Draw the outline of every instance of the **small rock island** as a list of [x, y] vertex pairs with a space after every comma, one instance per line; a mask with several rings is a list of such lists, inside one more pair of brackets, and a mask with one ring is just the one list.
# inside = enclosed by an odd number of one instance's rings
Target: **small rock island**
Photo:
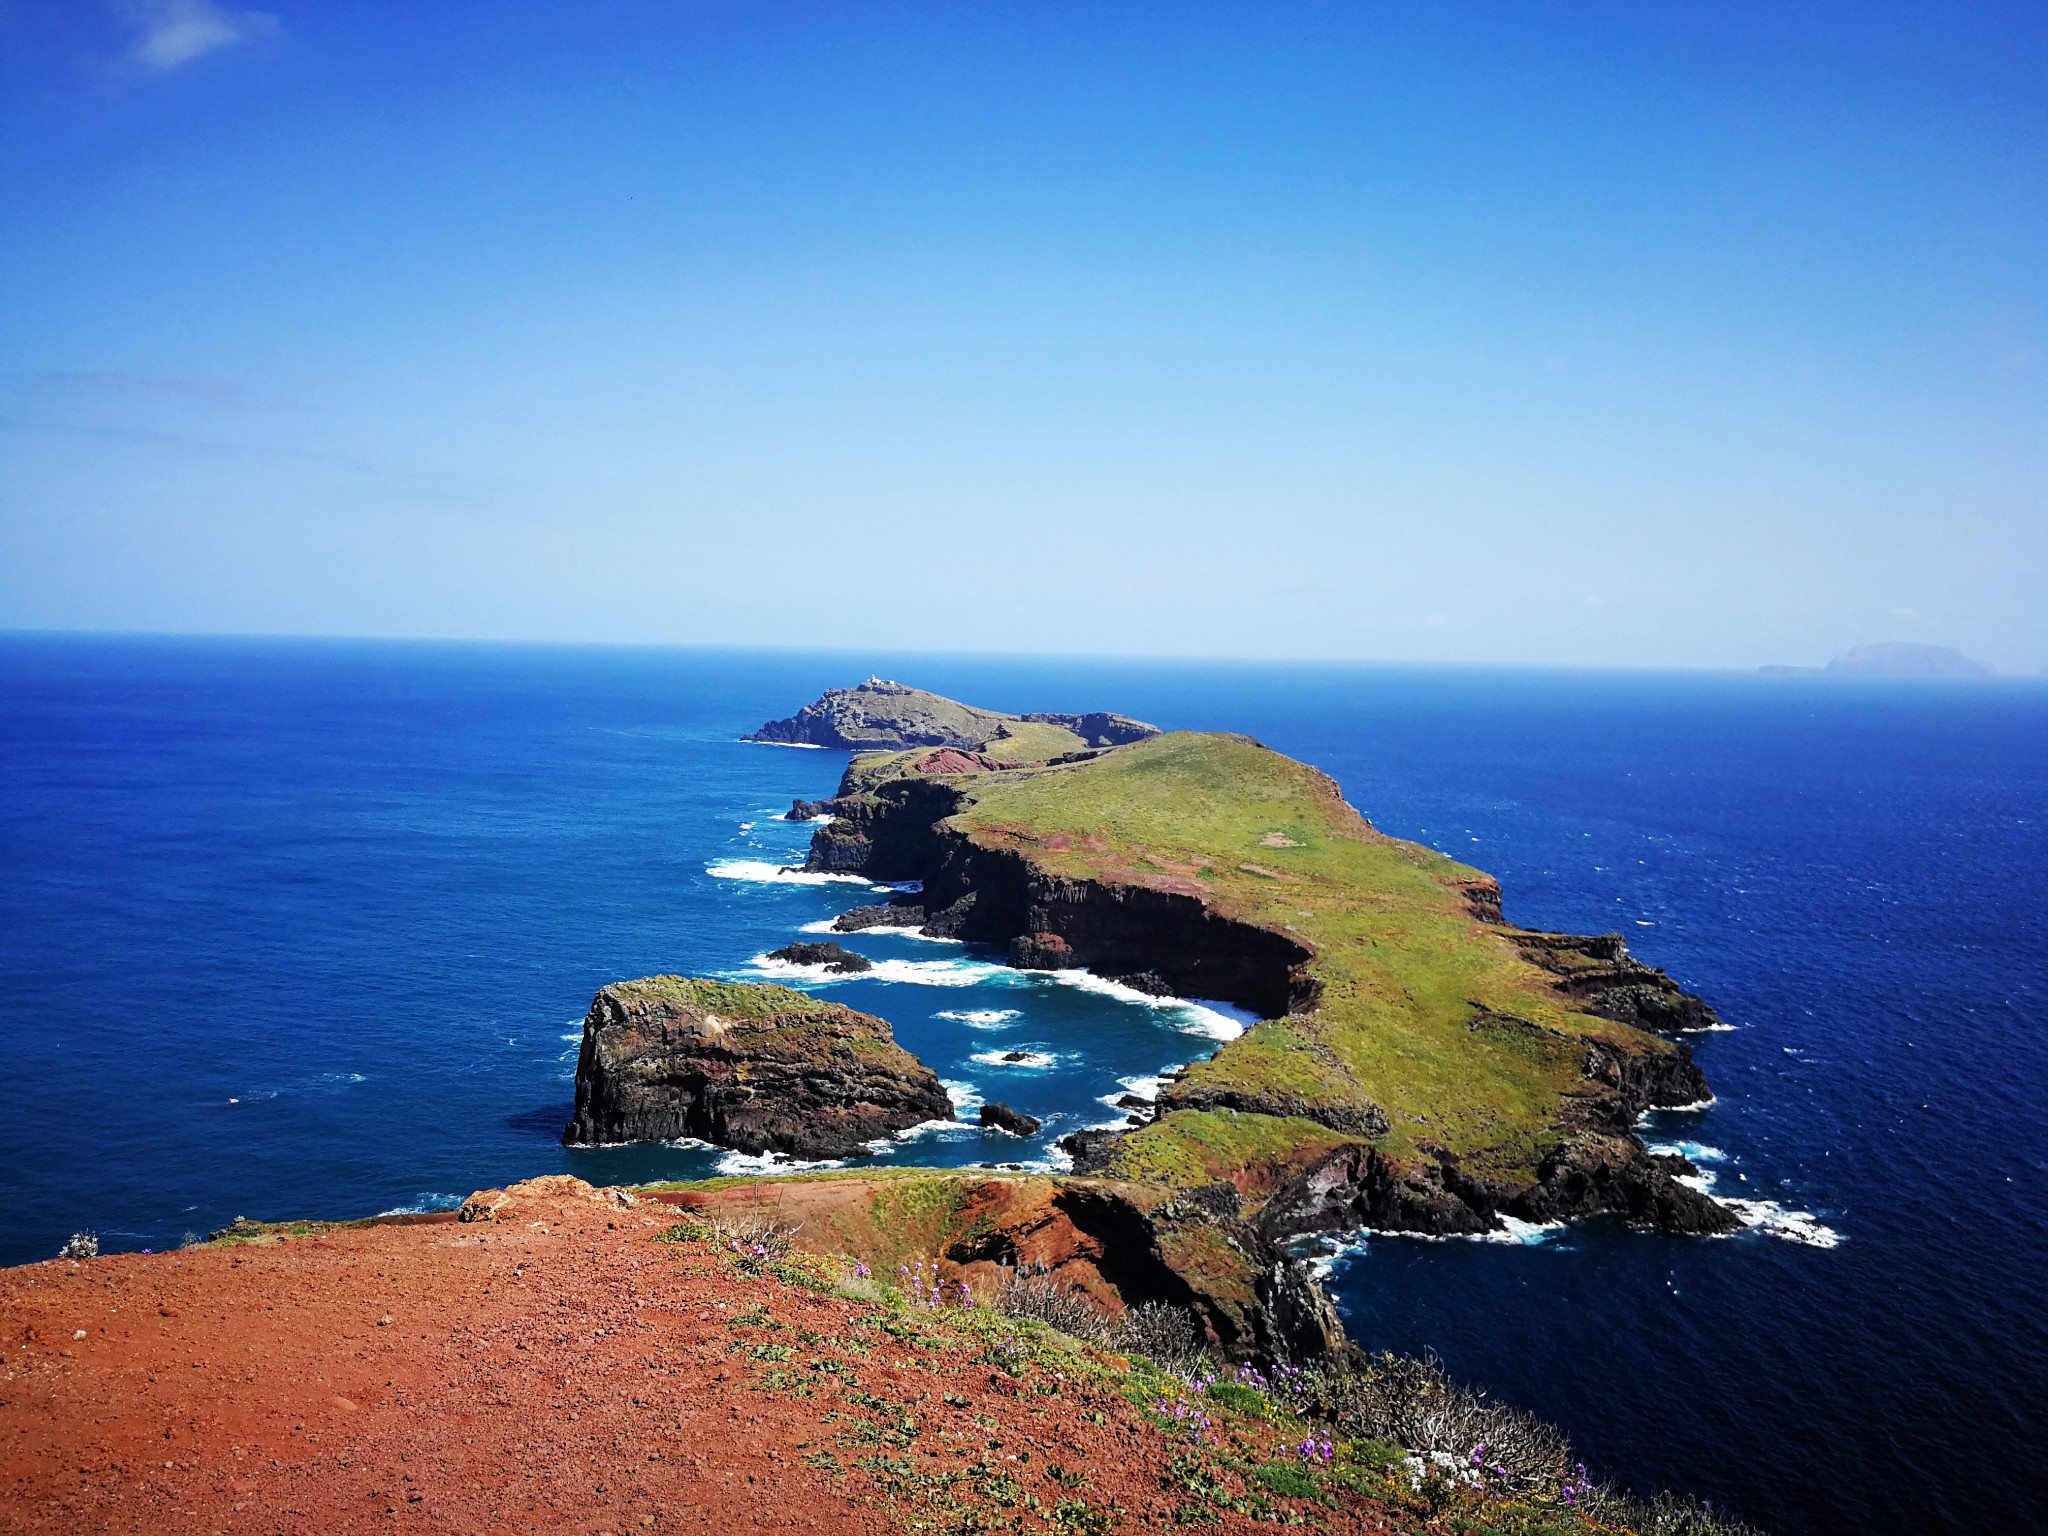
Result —
[[1016, 715], [982, 709], [895, 682], [872, 677], [855, 688], [830, 690], [789, 718], [769, 722], [744, 739], [751, 742], [873, 751], [895, 751], [921, 747], [990, 754], [995, 758], [1016, 761], [1039, 760], [1070, 751], [1124, 744], [1159, 734], [1155, 727], [1115, 713], [1036, 713]]
[[888, 1022], [781, 986], [658, 976], [608, 985], [597, 994], [586, 1017], [577, 1069], [574, 1115], [562, 1138], [567, 1145], [591, 1145], [688, 1137], [750, 1153], [773, 1152], [806, 1159], [840, 1158], [866, 1151], [869, 1143], [931, 1120], [954, 1119], [951, 1102], [934, 1072], [896, 1044]]

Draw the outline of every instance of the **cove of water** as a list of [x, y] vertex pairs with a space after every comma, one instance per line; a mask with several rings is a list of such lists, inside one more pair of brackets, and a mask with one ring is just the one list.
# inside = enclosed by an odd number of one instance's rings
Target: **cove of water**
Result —
[[[1717, 1102], [1646, 1125], [1648, 1138], [1683, 1146], [1759, 1223], [1733, 1239], [1683, 1242], [1592, 1226], [1492, 1243], [1369, 1237], [1335, 1257], [1330, 1278], [1353, 1336], [1368, 1347], [1437, 1352], [1456, 1375], [1560, 1423], [1599, 1474], [1704, 1495], [1776, 1531], [1995, 1531], [2039, 1525], [2037, 1449], [2048, 1442], [2048, 1347], [2038, 1276], [2048, 1268], [2048, 1044], [2048, 687], [1839, 684], [1700, 675], [1144, 664], [699, 651], [26, 637], [0, 637], [0, 1000], [10, 1200], [0, 1259], [34, 1261], [89, 1226], [109, 1249], [164, 1248], [236, 1216], [342, 1216], [446, 1205], [471, 1190], [554, 1169], [609, 1183], [756, 1166], [709, 1147], [560, 1148], [582, 1011], [604, 981], [664, 971], [766, 978], [761, 955], [878, 892], [771, 873], [801, 855], [809, 829], [777, 819], [792, 797], [829, 793], [843, 755], [739, 745], [738, 734], [875, 669], [994, 708], [1115, 709], [1173, 727], [1238, 729], [1331, 772], [1374, 823], [1496, 873], [1514, 922], [1627, 936], [1636, 953], [1707, 997], [1735, 1029], [1693, 1039]], [[1077, 976], [1022, 975], [969, 948], [873, 931], [844, 939], [880, 964], [848, 980], [776, 974], [887, 1018], [968, 1111], [992, 1098], [1048, 1120], [1037, 1138], [935, 1126], [877, 1151], [881, 1162], [1056, 1164], [1055, 1137], [1119, 1117], [1112, 1101], [1229, 1035], [1243, 1020], [1219, 1007], [1157, 1004]]]

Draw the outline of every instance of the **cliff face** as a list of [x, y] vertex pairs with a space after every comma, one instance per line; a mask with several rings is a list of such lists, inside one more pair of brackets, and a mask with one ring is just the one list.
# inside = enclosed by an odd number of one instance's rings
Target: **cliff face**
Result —
[[952, 1120], [952, 1106], [936, 1075], [897, 1045], [887, 1022], [783, 988], [659, 977], [607, 986], [598, 993], [586, 1018], [577, 1070], [575, 1112], [563, 1140], [573, 1145], [690, 1137], [752, 1153], [772, 1151], [802, 1158], [837, 1158], [863, 1151], [868, 1143], [930, 1120]]
[[[1713, 1012], [1660, 971], [1633, 960], [1619, 938], [1529, 933], [1504, 922], [1492, 880], [1372, 831], [1323, 777], [1239, 738], [1169, 738], [1048, 768], [882, 779], [854, 773], [813, 842], [809, 867], [925, 883], [920, 906], [930, 932], [1004, 946], [1020, 968], [1082, 966], [1152, 991], [1225, 1000], [1269, 1020], [1166, 1086], [1149, 1123], [1127, 1134], [1092, 1134], [1074, 1147], [1081, 1168], [1176, 1187], [1229, 1183], [1260, 1230], [1276, 1236], [1360, 1225], [1438, 1233], [1481, 1231], [1507, 1215], [1535, 1221], [1610, 1213], [1669, 1232], [1732, 1231], [1736, 1218], [1650, 1156], [1630, 1129], [1641, 1112], [1709, 1096], [1688, 1049], [1653, 1032], [1711, 1026]], [[1236, 837], [1258, 860], [1215, 855], [1217, 808], [1178, 797], [1217, 790], [1261, 797]], [[1140, 794], [1106, 799], [1092, 775], [1161, 776]]]

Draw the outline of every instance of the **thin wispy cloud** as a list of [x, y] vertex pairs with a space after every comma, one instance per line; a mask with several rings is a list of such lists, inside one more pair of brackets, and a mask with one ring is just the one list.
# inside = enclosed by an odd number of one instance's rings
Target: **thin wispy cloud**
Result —
[[127, 53], [128, 62], [145, 71], [158, 74], [175, 71], [209, 55], [278, 34], [281, 28], [278, 18], [267, 12], [226, 8], [212, 0], [127, 0], [122, 9], [136, 30]]

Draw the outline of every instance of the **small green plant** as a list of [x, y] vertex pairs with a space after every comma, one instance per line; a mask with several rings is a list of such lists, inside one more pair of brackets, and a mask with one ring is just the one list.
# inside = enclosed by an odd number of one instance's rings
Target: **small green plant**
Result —
[[1307, 1499], [1319, 1499], [1323, 1497], [1323, 1490], [1316, 1480], [1301, 1468], [1277, 1463], [1255, 1467], [1249, 1475], [1250, 1479], [1269, 1492], [1284, 1498]]
[[1083, 1498], [1058, 1502], [1051, 1512], [1054, 1523], [1063, 1529], [1077, 1533], [1081, 1536], [1106, 1536], [1116, 1528], [1117, 1520], [1111, 1511], [1093, 1509]]

